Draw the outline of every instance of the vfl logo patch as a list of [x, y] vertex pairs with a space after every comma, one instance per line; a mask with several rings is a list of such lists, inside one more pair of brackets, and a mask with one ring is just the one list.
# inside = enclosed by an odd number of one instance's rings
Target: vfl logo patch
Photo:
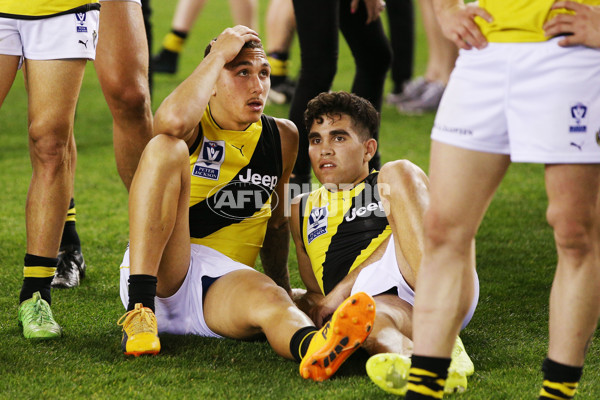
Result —
[[314, 208], [312, 209], [308, 219], [307, 234], [308, 243], [310, 244], [313, 240], [322, 235], [327, 233], [327, 220], [328, 212], [327, 207], [320, 207], [318, 208]]
[[583, 133], [587, 132], [587, 126], [585, 121], [587, 114], [587, 106], [579, 102], [574, 105], [570, 108], [571, 117], [575, 124], [569, 126], [569, 133]]
[[225, 149], [225, 141], [213, 141], [204, 139], [202, 145], [201, 151], [197, 161], [194, 165], [192, 172], [192, 176], [214, 180], [218, 180], [219, 178], [221, 165], [224, 161]]
[[86, 13], [74, 13], [75, 17], [77, 26], [76, 27], [76, 31], [79, 33], [87, 33], [87, 27], [83, 25], [85, 25], [86, 17]]

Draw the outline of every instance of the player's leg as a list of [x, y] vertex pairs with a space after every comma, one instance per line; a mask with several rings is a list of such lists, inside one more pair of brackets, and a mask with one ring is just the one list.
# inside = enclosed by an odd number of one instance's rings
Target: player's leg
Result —
[[76, 228], [76, 210], [74, 196], [74, 187], [77, 158], [77, 150], [74, 136], [72, 134], [69, 145], [71, 158], [70, 162], [71, 166], [71, 179], [73, 183], [69, 206], [64, 224], [58, 255], [58, 264], [56, 272], [52, 282], [52, 287], [61, 288], [71, 288], [79, 285], [81, 279], [85, 277], [86, 268], [86, 264], [81, 251], [81, 243]]
[[[418, 372], [417, 368], [426, 369], [444, 379], [450, 362], [451, 352], [461, 325], [471, 306], [474, 283], [473, 267], [475, 234], [494, 193], [509, 165], [509, 157], [505, 155], [469, 151], [433, 140], [431, 153], [430, 176], [430, 203], [424, 219], [425, 249], [417, 283], [413, 323], [414, 354], [412, 362], [411, 374]], [[409, 383], [409, 395], [429, 390], [426, 380], [419, 384]]]
[[26, 203], [27, 251], [25, 258], [24, 280], [20, 295], [20, 319], [26, 337], [53, 337], [60, 336], [60, 327], [55, 323], [47, 329], [33, 325], [28, 317], [30, 313], [35, 307], [28, 307], [29, 303], [37, 303], [40, 298], [51, 304], [50, 287], [57, 264], [57, 256], [65, 216], [67, 212], [72, 186], [70, 144], [72, 139], [75, 109], [83, 77], [86, 59], [73, 59], [71, 60], [45, 60], [41, 61], [25, 60], [27, 71], [27, 84], [29, 99], [29, 148], [33, 172]]
[[259, 8], [258, 0], [229, 0], [230, 8], [233, 21], [235, 25], [243, 25], [248, 27], [258, 32], [259, 25], [258, 20], [258, 6]]
[[424, 79], [414, 81], [414, 96], [407, 97], [404, 101], [398, 103], [397, 107], [400, 112], [408, 114], [419, 114], [436, 110], [438, 106], [448, 81], [458, 55], [458, 48], [448, 39], [443, 35], [435, 14], [432, 0], [420, 0], [419, 3], [424, 27], [427, 38], [428, 56], [426, 70], [424, 74]]
[[0, 75], [3, 79], [0, 79], [0, 107], [1, 107], [15, 79], [20, 57], [18, 56], [6, 55], [0, 54]]
[[378, 176], [378, 188], [381, 200], [384, 206], [388, 220], [392, 229], [399, 267], [404, 278], [411, 287], [415, 287], [417, 274], [422, 260], [424, 246], [423, 241], [423, 218], [429, 202], [428, 186], [429, 182], [427, 176], [419, 167], [407, 160], [398, 160], [384, 164]]
[[308, 153], [308, 133], [304, 125], [303, 115], [309, 101], [322, 92], [330, 90], [333, 81], [337, 70], [338, 46], [339, 35], [338, 28], [339, 21], [338, 12], [338, 0], [334, 1], [308, 0], [293, 0], [294, 11], [297, 23], [297, 31], [300, 48], [301, 68], [296, 90], [290, 106], [289, 119], [293, 121], [299, 130], [299, 143], [297, 159], [293, 172], [294, 176], [290, 179], [291, 183], [302, 185], [305, 191], [309, 191], [309, 185], [311, 178], [311, 168]]
[[141, 153], [152, 135], [152, 116], [148, 78], [148, 48], [141, 6], [135, 2], [127, 1], [102, 1], [99, 36], [95, 66], [103, 92], [113, 117], [113, 136], [117, 168], [119, 174], [127, 189], [130, 187]]
[[269, 62], [271, 66], [271, 89], [269, 93], [269, 100], [277, 104], [282, 104], [289, 103], [294, 94], [295, 86], [293, 82], [289, 79], [289, 57], [296, 26], [292, 0], [270, 0], [267, 11], [265, 24], [267, 43], [267, 53]]
[[179, 0], [177, 3], [171, 25], [171, 31], [163, 38], [162, 47], [159, 53], [153, 58], [152, 63], [155, 72], [167, 73], [172, 74], [177, 73], [178, 64], [178, 60], [189, 33], [202, 10], [207, 0]]
[[600, 225], [600, 164], [576, 165], [572, 164], [546, 165], [545, 176], [546, 186], [549, 202], [547, 217], [549, 224], [553, 227], [558, 256], [558, 262], [550, 297], [549, 342], [548, 358], [544, 363], [544, 387], [540, 394], [541, 398], [571, 398], [575, 393], [587, 350], [597, 325], [600, 312]]
[[321, 380], [329, 378], [347, 357], [363, 343], [372, 328], [375, 315], [374, 301], [369, 296], [361, 292], [352, 296], [341, 304], [333, 315], [331, 320], [318, 332], [309, 317], [297, 308], [285, 290], [277, 285], [267, 276], [252, 270], [238, 270], [222, 276], [211, 285], [204, 300], [204, 315], [207, 326], [214, 332], [220, 335], [237, 339], [249, 338], [263, 332], [276, 353], [286, 358], [300, 360], [301, 375], [306, 379]]
[[160, 349], [155, 312], [155, 296], [168, 297], [175, 293], [182, 283], [187, 273], [190, 261], [189, 220], [190, 177], [188, 149], [184, 141], [165, 135], [158, 135], [150, 141], [143, 153], [131, 186], [129, 201], [130, 241], [129, 254], [128, 301], [126, 313], [118, 323], [123, 326], [122, 348], [124, 353], [128, 355], [157, 354]]
[[[352, 92], [366, 99], [380, 112], [382, 107], [384, 86], [387, 73], [391, 64], [391, 49], [380, 18], [366, 25], [367, 13], [364, 2], [360, 2], [355, 13], [350, 12], [350, 0], [342, 0], [340, 4], [339, 12], [340, 16], [340, 29], [350, 48], [356, 65], [356, 71], [352, 87]], [[369, 168], [380, 169], [380, 154], [378, 150], [369, 162]], [[374, 138], [378, 140], [378, 131], [374, 133]]]

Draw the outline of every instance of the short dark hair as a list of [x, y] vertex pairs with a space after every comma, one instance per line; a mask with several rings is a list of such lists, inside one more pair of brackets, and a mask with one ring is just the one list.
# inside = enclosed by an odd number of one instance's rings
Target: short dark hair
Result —
[[[243, 45], [242, 49], [248, 48], [251, 49], [258, 48], [263, 49], [262, 43], [261, 42], [253, 41], [248, 41]], [[210, 52], [212, 48], [213, 42], [214, 42], [218, 39], [217, 38], [213, 38], [209, 43], [205, 49], [204, 53], [204, 57], [206, 57]]]
[[309, 132], [315, 120], [319, 124], [323, 122], [323, 116], [340, 116], [344, 114], [348, 115], [358, 129], [360, 135], [363, 140], [367, 140], [373, 138], [379, 127], [379, 114], [369, 101], [359, 96], [343, 91], [337, 92], [323, 92], [310, 100], [304, 113], [304, 123]]

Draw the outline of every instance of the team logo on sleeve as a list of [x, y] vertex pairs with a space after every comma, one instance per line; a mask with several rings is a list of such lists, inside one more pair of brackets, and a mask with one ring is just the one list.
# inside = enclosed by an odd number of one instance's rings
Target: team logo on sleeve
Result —
[[308, 219], [307, 234], [308, 243], [310, 244], [314, 239], [326, 233], [327, 233], [327, 220], [328, 212], [327, 207], [320, 207], [318, 208], [313, 208], [311, 211]]
[[85, 33], [87, 32], [86, 21], [86, 13], [75, 13], [76, 23], [76, 31], [79, 33]]
[[575, 125], [569, 125], [569, 133], [586, 133], [587, 131], [586, 116], [587, 118], [587, 106], [579, 102], [570, 108], [571, 118]]
[[198, 159], [194, 165], [192, 172], [192, 176], [214, 180], [218, 180], [219, 178], [221, 166], [223, 164], [225, 156], [225, 141], [214, 141], [203, 139], [202, 147]]

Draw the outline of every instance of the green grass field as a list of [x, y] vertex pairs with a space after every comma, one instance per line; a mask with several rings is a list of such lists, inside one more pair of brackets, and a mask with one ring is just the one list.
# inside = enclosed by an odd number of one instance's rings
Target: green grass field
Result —
[[[127, 194], [117, 174], [113, 155], [111, 117], [99, 87], [93, 65], [89, 64], [81, 94], [75, 129], [79, 153], [76, 182], [77, 224], [89, 270], [81, 286], [73, 290], [53, 290], [53, 312], [64, 329], [64, 337], [56, 341], [32, 343], [24, 339], [17, 324], [17, 310], [25, 245], [24, 207], [31, 171], [27, 149], [26, 95], [20, 73], [0, 112], [0, 226], [0, 255], [3, 273], [0, 277], [0, 399], [111, 398], [309, 399], [348, 399], [391, 398], [371, 383], [364, 371], [365, 355], [360, 353], [350, 359], [332, 380], [317, 384], [300, 378], [296, 363], [279, 358], [265, 342], [244, 342], [193, 337], [162, 336], [162, 353], [158, 357], [125, 358], [120, 351], [121, 330], [116, 323], [123, 311], [119, 296], [118, 267], [128, 239]], [[501, 186], [479, 232], [477, 261], [481, 287], [480, 301], [473, 320], [461, 336], [477, 368], [466, 393], [448, 397], [459, 399], [535, 399], [539, 390], [541, 361], [546, 354], [548, 299], [556, 258], [551, 231], [545, 221], [546, 198], [543, 183], [543, 167], [536, 165], [513, 165]], [[406, 157], [428, 171], [429, 136], [433, 115], [402, 117], [392, 107], [384, 106], [380, 143], [383, 161]], [[206, 42], [232, 23], [226, 1], [210, 0], [187, 44], [177, 76], [156, 76], [153, 109], [198, 64]], [[591, 347], [579, 392], [579, 399], [600, 399], [600, 351], [596, 342]], [[155, 50], [169, 26], [175, 2], [153, 1]], [[349, 90], [353, 73], [352, 56], [343, 44], [334, 90]], [[419, 26], [415, 72], [423, 72], [426, 56], [425, 39]], [[294, 253], [289, 262], [293, 286], [301, 286]], [[268, 106], [266, 112], [277, 117], [287, 117], [287, 106]], [[299, 60], [296, 42], [292, 56], [297, 71]], [[267, 0], [261, 0], [261, 15], [266, 9]]]

